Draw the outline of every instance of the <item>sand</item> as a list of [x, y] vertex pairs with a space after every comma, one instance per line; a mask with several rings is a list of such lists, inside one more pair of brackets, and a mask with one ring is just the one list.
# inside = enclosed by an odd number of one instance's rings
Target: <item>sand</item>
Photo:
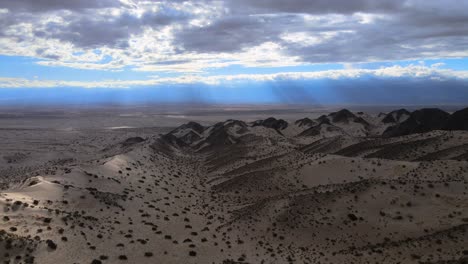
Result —
[[[309, 115], [314, 124], [300, 126], [293, 121], [307, 116], [306, 112], [282, 114], [290, 124], [283, 129], [252, 125], [256, 119], [265, 119], [272, 113], [266, 112], [243, 116], [243, 120], [233, 121], [228, 116], [218, 115], [196, 119], [203, 125], [202, 131], [191, 125], [177, 128], [193, 117], [181, 113], [151, 124], [146, 122], [151, 114], [138, 110], [138, 114], [120, 113], [111, 121], [99, 122], [97, 116], [80, 124], [80, 116], [58, 128], [56, 119], [35, 121], [33, 116], [25, 123], [8, 119], [0, 133], [2, 144], [0, 151], [0, 204], [2, 211], [0, 222], [0, 260], [6, 263], [315, 263], [462, 263], [468, 256], [468, 132], [440, 130], [389, 138], [379, 136], [390, 124], [381, 124], [382, 117], [370, 113], [355, 115], [364, 119], [368, 125], [350, 119], [334, 121], [319, 126], [318, 115]], [[121, 119], [132, 118], [129, 123]]]

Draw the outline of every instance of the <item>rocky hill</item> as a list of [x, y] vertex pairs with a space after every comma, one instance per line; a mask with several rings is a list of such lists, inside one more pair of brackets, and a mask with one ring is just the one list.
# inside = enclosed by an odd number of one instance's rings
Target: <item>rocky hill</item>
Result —
[[[128, 138], [119, 138], [117, 143], [90, 152], [90, 158], [38, 166], [33, 173], [10, 172], [8, 179], [4, 177], [0, 200], [3, 210], [0, 229], [0, 259], [5, 263], [299, 263], [463, 263], [468, 254], [468, 138], [466, 109], [451, 114], [435, 109], [412, 111], [400, 110], [374, 117], [366, 114], [343, 110], [314, 119], [308, 118], [290, 122], [273, 118], [251, 122], [229, 120], [211, 125], [190, 122], [161, 135], [141, 134], [137, 131]], [[8, 155], [10, 164], [19, 168], [30, 155]]]

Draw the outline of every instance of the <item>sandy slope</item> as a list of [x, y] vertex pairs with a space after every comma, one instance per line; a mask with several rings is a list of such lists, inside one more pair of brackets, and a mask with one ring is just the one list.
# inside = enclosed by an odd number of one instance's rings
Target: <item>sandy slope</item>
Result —
[[[370, 125], [363, 130], [363, 125], [336, 118], [326, 125], [337, 127], [331, 136], [324, 127], [317, 127], [312, 134], [297, 136], [320, 122], [302, 126], [295, 124], [283, 130], [234, 121], [222, 122], [208, 128], [192, 125], [181, 127], [162, 137], [148, 131], [135, 129], [130, 133], [112, 132], [113, 137], [96, 131], [78, 138], [63, 139], [63, 143], [82, 141], [82, 148], [73, 144], [62, 146], [57, 152], [49, 151], [53, 157], [38, 159], [39, 153], [21, 155], [24, 151], [7, 152], [2, 167], [7, 174], [0, 196], [2, 215], [0, 230], [0, 259], [6, 263], [331, 263], [450, 263], [468, 258], [468, 164], [465, 146], [468, 142], [468, 131], [437, 131], [393, 138], [365, 137], [366, 133], [372, 134], [381, 118], [368, 118]], [[70, 155], [76, 146], [76, 159], [65, 162], [50, 162]], [[23, 175], [20, 168], [31, 168]], [[86, 145], [91, 139], [100, 142], [91, 144]]]

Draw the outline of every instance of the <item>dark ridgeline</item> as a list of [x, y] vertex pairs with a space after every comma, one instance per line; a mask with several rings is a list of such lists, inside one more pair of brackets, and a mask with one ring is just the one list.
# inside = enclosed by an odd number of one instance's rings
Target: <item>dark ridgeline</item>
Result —
[[423, 133], [435, 130], [468, 130], [468, 108], [463, 109], [452, 114], [452, 115], [442, 110], [435, 108], [427, 108], [425, 109], [417, 110], [411, 113], [408, 118], [404, 121], [388, 128], [382, 135], [386, 137], [393, 137], [413, 134], [418, 133]]
[[403, 120], [401, 119], [407, 117], [412, 113], [404, 109], [400, 109], [391, 112], [386, 115], [385, 116], [382, 120], [383, 123], [399, 123]]
[[[327, 115], [323, 115], [316, 119], [304, 118], [292, 123], [301, 129], [294, 137], [312, 137], [321, 135], [332, 134], [336, 136], [313, 144], [319, 144], [323, 147], [327, 146], [343, 154], [350, 153], [357, 148], [362, 148], [361, 144], [366, 149], [381, 146], [386, 138], [398, 137], [437, 130], [468, 130], [468, 108], [450, 114], [437, 108], [427, 108], [410, 112], [405, 109], [396, 110], [386, 114], [379, 114], [379, 124], [372, 123], [346, 109], [341, 110]], [[174, 146], [178, 148], [188, 148], [200, 152], [209, 152], [240, 143], [244, 140], [252, 140], [252, 136], [248, 133], [250, 128], [261, 126], [275, 130], [281, 137], [285, 137], [284, 132], [291, 125], [284, 120], [271, 117], [264, 120], [259, 120], [249, 123], [237, 120], [229, 120], [207, 127], [195, 122], [190, 122], [179, 127], [160, 138], [157, 144], [164, 146]], [[344, 126], [348, 125], [360, 127], [363, 131], [363, 137], [369, 135], [377, 141], [367, 140], [346, 149], [339, 149], [344, 136], [353, 137]], [[379, 126], [388, 127], [379, 134], [372, 134], [373, 129]], [[139, 143], [142, 139], [132, 139], [123, 144]], [[307, 149], [317, 149], [311, 146]]]
[[446, 112], [439, 109], [433, 108], [428, 108], [426, 109], [417, 110], [411, 113], [408, 119], [398, 124], [387, 129], [383, 134], [383, 136], [390, 136], [388, 137], [407, 135], [417, 133], [421, 133], [428, 132], [434, 130], [439, 130], [444, 128], [450, 115]]
[[300, 127], [308, 126], [308, 127], [312, 126], [316, 124], [316, 122], [309, 118], [305, 118], [295, 121], [295, 124], [299, 126]]
[[285, 129], [288, 127], [288, 122], [285, 121], [281, 119], [276, 119], [272, 117], [262, 120], [254, 121], [253, 126], [263, 126], [268, 128], [272, 128], [278, 131]]
[[450, 130], [468, 130], [468, 108], [464, 108], [466, 109], [463, 109], [453, 113], [449, 118], [446, 124], [445, 129]]

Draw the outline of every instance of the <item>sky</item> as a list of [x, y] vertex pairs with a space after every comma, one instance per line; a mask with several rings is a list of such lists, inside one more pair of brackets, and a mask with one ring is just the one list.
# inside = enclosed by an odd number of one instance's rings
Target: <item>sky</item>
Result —
[[0, 105], [120, 103], [124, 104], [165, 102], [329, 104], [453, 104], [468, 105], [468, 0], [199, 0], [195, 1], [175, 0], [158, 1], [138, 0], [0, 0]]

